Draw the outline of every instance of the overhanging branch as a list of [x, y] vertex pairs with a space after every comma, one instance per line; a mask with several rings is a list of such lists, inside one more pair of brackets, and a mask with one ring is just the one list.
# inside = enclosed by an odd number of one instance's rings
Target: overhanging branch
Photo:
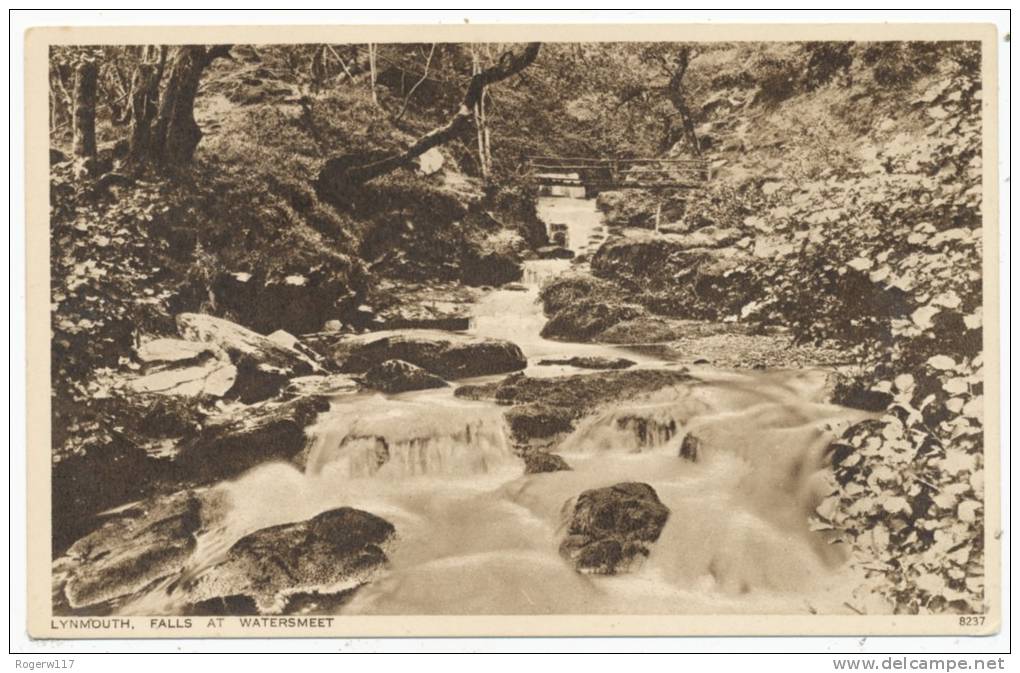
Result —
[[328, 188], [342, 184], [350, 185], [363, 183], [406, 165], [428, 150], [445, 143], [457, 136], [469, 127], [472, 117], [472, 111], [483, 95], [486, 87], [506, 79], [518, 73], [536, 60], [542, 43], [532, 42], [520, 53], [509, 51], [504, 53], [496, 64], [478, 73], [471, 78], [459, 108], [447, 123], [425, 134], [403, 152], [374, 162], [349, 168], [342, 168], [345, 162], [331, 159], [319, 173], [319, 186]]

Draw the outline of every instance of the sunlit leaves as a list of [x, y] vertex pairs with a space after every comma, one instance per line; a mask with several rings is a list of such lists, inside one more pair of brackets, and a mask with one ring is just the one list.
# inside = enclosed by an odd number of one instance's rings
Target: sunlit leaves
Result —
[[946, 355], [935, 355], [928, 359], [927, 364], [931, 367], [939, 371], [954, 369], [956, 366], [956, 362], [950, 357]]
[[[906, 131], [906, 124], [879, 143], [860, 142], [824, 180], [805, 180], [772, 196], [773, 210], [756, 214], [755, 227], [812, 242], [762, 262], [780, 270], [761, 273], [769, 279], [770, 305], [785, 314], [803, 340], [836, 340], [865, 367], [855, 378], [861, 388], [892, 397], [886, 416], [852, 427], [833, 448], [838, 486], [815, 513], [820, 525], [843, 532], [868, 580], [858, 593], [860, 606], [903, 613], [983, 610], [983, 381], [981, 356], [981, 179], [979, 106], [975, 102], [979, 86], [965, 77], [935, 77], [915, 101], [928, 120], [923, 135]], [[817, 216], [835, 204], [850, 205], [832, 222]]]

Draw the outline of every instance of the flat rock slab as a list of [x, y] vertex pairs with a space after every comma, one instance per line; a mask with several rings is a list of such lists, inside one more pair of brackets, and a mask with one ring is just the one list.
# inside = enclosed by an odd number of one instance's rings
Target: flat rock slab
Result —
[[566, 358], [552, 358], [540, 360], [538, 365], [564, 365], [587, 369], [625, 369], [636, 365], [634, 361], [624, 358], [617, 358], [597, 356], [577, 356]]
[[386, 360], [402, 360], [422, 368], [435, 375], [448, 380], [518, 371], [526, 367], [527, 361], [519, 346], [505, 340], [481, 338], [461, 334], [427, 330], [410, 330], [406, 331], [370, 333], [338, 340], [332, 348], [333, 359], [343, 373], [363, 373]]
[[594, 574], [616, 574], [630, 571], [650, 554], [650, 545], [658, 539], [671, 511], [661, 502], [653, 488], [647, 484], [635, 482], [624, 482], [609, 487], [584, 491], [577, 498], [568, 522], [567, 536], [560, 545], [560, 554], [572, 562], [578, 572]]
[[358, 382], [350, 376], [342, 374], [331, 374], [329, 375], [312, 375], [292, 378], [284, 390], [285, 394], [297, 396], [321, 396], [328, 397], [356, 393], [360, 388]]
[[309, 520], [266, 528], [247, 535], [231, 546], [224, 559], [202, 575], [186, 590], [190, 601], [203, 604], [216, 599], [251, 598], [260, 613], [277, 613], [285, 610], [289, 596], [309, 594], [331, 595], [356, 587], [372, 579], [386, 564], [388, 558], [383, 548], [393, 537], [395, 530], [392, 524], [377, 516], [360, 510], [344, 507], [322, 513]]
[[318, 368], [316, 364], [303, 354], [289, 346], [279, 343], [279, 335], [272, 339], [230, 321], [205, 314], [183, 313], [175, 317], [180, 334], [186, 339], [196, 342], [212, 343], [226, 351], [235, 363], [248, 359], [290, 371], [293, 375], [309, 374]]
[[201, 503], [192, 491], [184, 491], [170, 495], [148, 499], [119, 512], [98, 529], [73, 544], [58, 562], [64, 574], [64, 595], [71, 608], [87, 607], [131, 596], [160, 581], [178, 574], [195, 548], [195, 535], [201, 525]]
[[181, 339], [169, 338], [156, 338], [142, 343], [137, 350], [137, 356], [144, 363], [179, 363], [198, 360], [211, 353], [216, 349], [209, 344]]
[[136, 393], [150, 393], [175, 396], [194, 397], [206, 396], [221, 397], [227, 394], [235, 385], [238, 372], [236, 367], [228, 361], [215, 358], [211, 358], [202, 363], [189, 366], [161, 369], [127, 381], [125, 386]]

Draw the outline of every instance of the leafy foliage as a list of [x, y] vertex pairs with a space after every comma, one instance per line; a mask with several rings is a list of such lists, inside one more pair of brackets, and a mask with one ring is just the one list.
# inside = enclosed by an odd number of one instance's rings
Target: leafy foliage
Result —
[[825, 524], [840, 531], [870, 579], [860, 592], [868, 607], [904, 613], [983, 610], [983, 431], [982, 284], [980, 80], [977, 71], [961, 66], [959, 60], [946, 58], [910, 105], [924, 129], [920, 135], [892, 129], [796, 187], [787, 185], [769, 195], [771, 206], [755, 224], [784, 240], [777, 257], [761, 261], [755, 270], [767, 292], [754, 311], [758, 319], [787, 321], [802, 340], [842, 342], [861, 366], [847, 390], [861, 389], [887, 396], [891, 403], [882, 417], [852, 427], [833, 448], [837, 482], [833, 494], [818, 511]]
[[83, 194], [67, 171], [54, 170], [51, 185], [51, 303], [54, 442], [59, 455], [84, 452], [83, 442], [100, 442], [109, 433], [101, 424], [101, 418], [87, 409], [101, 395], [95, 374], [101, 370], [130, 365], [130, 353], [139, 329], [165, 331], [169, 322], [169, 303], [176, 290], [169, 264], [168, 243], [151, 235], [154, 222], [162, 221], [168, 210], [161, 197], [159, 184], [140, 185], [120, 199], [116, 208]]

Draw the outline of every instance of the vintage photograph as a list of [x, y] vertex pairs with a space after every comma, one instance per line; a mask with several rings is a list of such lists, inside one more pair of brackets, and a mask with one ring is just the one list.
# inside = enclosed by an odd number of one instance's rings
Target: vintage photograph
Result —
[[985, 420], [999, 412], [986, 393], [987, 253], [988, 103], [981, 32], [961, 30], [959, 39], [790, 39], [747, 29], [731, 40], [606, 39], [512, 40], [351, 39], [280, 42], [95, 41], [47, 44], [46, 89], [48, 141], [49, 446], [29, 446], [45, 459], [45, 557], [36, 569], [50, 578], [46, 626], [69, 638], [80, 628], [166, 628], [203, 627], [214, 617], [246, 618], [238, 623], [342, 629], [346, 618], [385, 616], [712, 616], [753, 617], [951, 617], [944, 629], [987, 633], [998, 601], [998, 565], [988, 566], [990, 493]]

